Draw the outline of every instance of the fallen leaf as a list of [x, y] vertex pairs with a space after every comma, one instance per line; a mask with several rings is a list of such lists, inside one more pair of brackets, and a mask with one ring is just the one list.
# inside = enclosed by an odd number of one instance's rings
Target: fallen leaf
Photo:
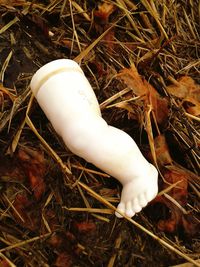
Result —
[[108, 70], [106, 69], [105, 68], [102, 62], [94, 55], [92, 61], [90, 57], [89, 67], [95, 75], [96, 79], [102, 78], [103, 77], [108, 74]]
[[[161, 220], [159, 221], [157, 226], [160, 231], [164, 232], [173, 233], [176, 229], [177, 231], [177, 225], [179, 224], [180, 220], [180, 216], [178, 212], [177, 213], [173, 213], [170, 218], [165, 220]], [[175, 216], [176, 214], [176, 218]]]
[[200, 223], [199, 219], [195, 218], [192, 214], [184, 214], [182, 217], [181, 224], [182, 224], [184, 229], [187, 235], [192, 236], [196, 235], [197, 232], [198, 234], [200, 227]]
[[11, 266], [8, 262], [7, 260], [3, 259], [1, 260], [0, 261], [0, 267], [10, 267]]
[[194, 235], [197, 233], [200, 226], [199, 222], [192, 213], [185, 214], [181, 208], [185, 209], [187, 203], [188, 195], [188, 182], [190, 179], [190, 173], [183, 170], [176, 166], [172, 165], [169, 169], [165, 169], [162, 174], [163, 174], [165, 181], [163, 185], [162, 189], [168, 189], [170, 185], [172, 188], [167, 193], [171, 198], [174, 202], [164, 196], [164, 195], [156, 197], [153, 202], [156, 203], [156, 202], [161, 203], [168, 207], [170, 213], [170, 217], [166, 219], [158, 221], [158, 228], [159, 230], [172, 233], [181, 227], [183, 228], [186, 234]]
[[167, 165], [172, 164], [173, 161], [170, 155], [169, 149], [167, 144], [165, 136], [160, 134], [154, 139], [155, 149], [156, 154], [158, 163], [161, 166], [165, 166]]
[[[98, 34], [102, 34], [104, 32], [110, 27], [109, 22], [109, 18], [111, 14], [115, 11], [115, 5], [110, 3], [103, 3], [98, 6], [98, 10], [94, 11], [94, 27], [96, 31]], [[103, 42], [108, 50], [111, 52], [115, 51], [114, 50], [115, 40], [115, 29], [113, 26], [113, 28], [109, 30], [107, 34], [101, 39], [101, 43]]]
[[[174, 166], [174, 169], [172, 170], [166, 170], [163, 175], [166, 181], [169, 185], [176, 184], [177, 184], [176, 186], [171, 189], [168, 193], [171, 197], [175, 199], [180, 205], [184, 206], [187, 204], [188, 190], [188, 182], [189, 178], [187, 173], [182, 172], [179, 168]], [[168, 186], [166, 183], [164, 186], [164, 188], [165, 190]]]
[[71, 232], [67, 231], [68, 232], [59, 232], [55, 233], [49, 238], [48, 242], [50, 245], [58, 250], [62, 251], [67, 249], [68, 248], [72, 248], [74, 244], [75, 246], [77, 242], [75, 237]]
[[142, 77], [139, 74], [134, 64], [133, 63], [129, 69], [125, 68], [121, 70], [117, 77], [117, 78], [122, 80], [128, 87], [132, 89], [133, 93], [137, 96], [139, 96], [143, 97], [144, 103], [144, 109], [147, 109], [147, 106], [152, 106], [152, 109], [155, 115], [156, 121], [159, 125], [167, 121], [169, 111], [168, 107], [168, 103], [167, 99], [160, 96], [160, 95], [153, 86], [149, 83]]
[[174, 81], [174, 84], [167, 86], [166, 89], [168, 92], [169, 93], [181, 99], [182, 101], [182, 105], [186, 110], [189, 113], [195, 116], [196, 116], [200, 115], [200, 85], [196, 84], [194, 80], [191, 77], [187, 76], [182, 76], [181, 78], [176, 81]]
[[4, 156], [5, 157], [0, 157], [0, 162], [3, 162], [3, 164], [0, 164], [0, 181], [7, 182], [14, 182], [21, 183], [25, 181], [26, 179], [23, 169], [19, 163], [15, 158], [6, 157]]
[[68, 267], [72, 266], [72, 262], [73, 262], [71, 257], [68, 253], [67, 255], [67, 252], [63, 252], [59, 254], [54, 265], [56, 267]]
[[127, 68], [122, 69], [118, 75], [117, 78], [121, 79], [126, 85], [132, 89], [135, 95], [140, 96], [144, 96], [148, 95], [148, 89], [145, 85], [144, 83], [144, 79], [140, 76], [134, 64], [133, 63], [129, 69]]
[[[41, 211], [37, 209], [35, 203], [29, 199], [26, 192], [25, 191], [21, 193], [19, 193], [17, 194], [14, 201], [13, 205], [19, 215], [16, 214], [16, 212], [13, 212], [13, 215], [18, 223], [24, 227], [31, 230], [31, 231], [35, 231], [39, 229], [40, 227], [41, 215]], [[19, 216], [20, 214], [20, 218]]]
[[189, 236], [194, 236], [199, 232], [200, 224], [198, 219], [196, 218], [191, 214], [184, 214], [179, 210], [181, 209], [174, 209], [172, 206], [171, 209], [173, 211], [168, 219], [164, 220], [160, 220], [158, 223], [158, 229], [161, 231], [165, 232], [172, 233], [176, 231], [180, 228], [182, 227], [183, 228], [185, 233]]
[[168, 107], [168, 103], [167, 99], [161, 97], [154, 87], [143, 78], [139, 74], [134, 64], [132, 64], [130, 69], [124, 68], [117, 76], [117, 78], [123, 81], [132, 91], [135, 95], [140, 97], [140, 99], [137, 103], [144, 112], [143, 112], [145, 120], [146, 130], [148, 137], [151, 152], [154, 164], [157, 164], [157, 161], [155, 151], [153, 133], [152, 118], [157, 129], [158, 129], [158, 124], [166, 123], [168, 116], [169, 111]]
[[24, 171], [27, 175], [29, 180], [30, 186], [34, 193], [35, 198], [39, 201], [45, 191], [46, 187], [44, 180], [44, 178], [46, 170], [46, 166], [44, 156], [42, 152], [41, 151], [37, 151], [29, 148], [22, 148], [24, 149], [19, 149], [18, 153], [18, 157], [21, 162], [23, 166]]
[[51, 235], [49, 239], [48, 238], [48, 243], [53, 247], [57, 249], [61, 247], [63, 243], [63, 237], [60, 235], [56, 233], [52, 235]]
[[197, 99], [191, 97], [187, 97], [184, 101], [183, 105], [187, 112], [192, 115], [197, 116], [199, 116], [200, 114], [200, 102], [196, 100]]
[[[101, 43], [103, 42], [106, 47], [108, 51], [113, 52], [114, 52], [114, 48], [116, 47], [115, 44], [115, 29], [113, 28], [111, 29], [110, 30], [103, 38], [102, 37]], [[105, 30], [107, 29], [106, 27]]]
[[85, 221], [81, 222], [76, 222], [75, 221], [74, 226], [78, 232], [83, 233], [91, 232], [96, 230], [96, 224], [94, 222], [90, 221], [87, 222]]
[[163, 190], [167, 193], [163, 195], [158, 195], [153, 201], [153, 203], [161, 203], [167, 207], [169, 211], [169, 216], [165, 219], [159, 220], [158, 225], [158, 229], [161, 231], [172, 233], [181, 227], [184, 229], [185, 233], [193, 235], [197, 233], [199, 225], [199, 221], [195, 218], [194, 214], [190, 213], [187, 214], [185, 208], [187, 204], [188, 200], [188, 184], [189, 180], [196, 180], [196, 175], [186, 169], [182, 168], [174, 163], [171, 157], [169, 149], [164, 135], [160, 135], [155, 138], [154, 142], [157, 161], [159, 165], [162, 172], [163, 180], [161, 190]]
[[107, 24], [109, 19], [109, 16], [113, 13], [115, 9], [115, 5], [110, 3], [103, 3], [99, 5], [98, 6], [98, 11], [97, 9], [94, 13], [94, 16], [99, 19], [99, 21], [103, 24]]
[[184, 99], [188, 97], [190, 95], [196, 95], [195, 98], [197, 98], [200, 102], [200, 90], [199, 92], [200, 85], [196, 84], [194, 80], [191, 77], [187, 76], [182, 76], [176, 81], [173, 82], [175, 83], [168, 86], [166, 88], [169, 93], [179, 98], [183, 98]]

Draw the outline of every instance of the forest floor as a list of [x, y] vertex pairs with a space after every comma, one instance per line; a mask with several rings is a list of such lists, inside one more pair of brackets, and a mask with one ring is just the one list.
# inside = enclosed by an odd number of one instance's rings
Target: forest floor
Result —
[[[36, 267], [45, 266], [63, 267], [78, 266], [139, 267], [200, 266], [200, 151], [200, 11], [200, 2], [196, 0], [159, 1], [147, 0], [136, 1], [126, 0], [107, 1], [83, 0], [46, 0], [42, 1], [10, 0], [0, 0], [0, 194], [0, 267], [14, 266], [21, 267], [25, 266]], [[35, 100], [32, 101], [29, 84], [34, 72], [46, 63], [59, 58], [70, 58], [79, 63], [94, 90], [100, 104], [103, 118], [110, 124], [125, 131], [135, 140], [145, 157], [159, 169], [159, 195], [144, 209], [132, 218], [119, 219], [113, 214], [120, 197], [121, 186], [115, 179], [70, 152], [56, 133]]]

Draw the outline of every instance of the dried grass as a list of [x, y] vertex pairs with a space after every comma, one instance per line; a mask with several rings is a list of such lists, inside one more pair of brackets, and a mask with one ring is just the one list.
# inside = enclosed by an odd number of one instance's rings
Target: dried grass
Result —
[[[144, 151], [149, 144], [143, 130], [145, 113], [139, 104], [141, 97], [132, 94], [132, 90], [116, 78], [120, 70], [134, 63], [141, 75], [156, 88], [160, 95], [169, 99], [170, 105], [170, 115], [167, 123], [156, 128], [158, 132], [167, 134], [174, 160], [193, 173], [188, 199], [187, 209], [199, 214], [200, 204], [199, 200], [200, 188], [200, 152], [199, 117], [186, 112], [178, 99], [167, 93], [167, 85], [177, 80], [182, 75], [188, 75], [200, 84], [200, 48], [199, 27], [200, 19], [199, 4], [197, 0], [163, 1], [146, 0], [138, 1], [123, 0], [111, 1], [81, 1], [77, 0], [63, 1], [58, 0], [50, 1], [4, 1], [0, 0], [0, 75], [1, 79], [0, 96], [0, 137], [1, 160], [0, 173], [3, 177], [3, 166], [8, 156], [15, 158], [17, 149], [24, 146], [42, 148], [45, 152], [48, 169], [46, 177], [48, 185], [47, 191], [37, 206], [41, 214], [41, 228], [33, 231], [17, 222], [12, 211], [23, 221], [12, 203], [13, 199], [9, 194], [10, 186], [16, 195], [27, 185], [0, 179], [2, 189], [0, 209], [1, 213], [0, 232], [1, 249], [0, 247], [0, 258], [10, 266], [71, 266], [55, 263], [55, 258], [64, 251], [70, 258], [75, 266], [167, 266], [181, 263], [184, 259], [196, 266], [200, 266], [198, 259], [200, 242], [199, 237], [182, 237], [178, 231], [172, 236], [158, 231], [155, 218], [159, 214], [144, 212], [132, 219], [125, 217], [125, 221], [116, 220], [112, 212], [117, 209], [112, 203], [118, 202], [118, 189], [111, 178], [72, 154], [64, 146], [51, 127], [36, 103], [30, 95], [29, 81], [36, 69], [51, 60], [58, 58], [72, 58], [81, 64], [97, 95], [104, 118], [111, 124], [125, 130], [133, 136]], [[74, 221], [87, 221], [92, 219], [98, 227], [98, 232], [86, 234], [74, 233], [76, 241], [67, 241], [67, 249], [52, 245], [53, 238], [72, 230]], [[114, 11], [103, 23], [94, 17], [99, 5], [105, 3], [113, 7]], [[151, 150], [154, 154], [153, 136], [155, 132], [151, 124], [151, 109], [146, 112]], [[53, 224], [46, 214], [46, 210], [53, 210], [58, 220]]]

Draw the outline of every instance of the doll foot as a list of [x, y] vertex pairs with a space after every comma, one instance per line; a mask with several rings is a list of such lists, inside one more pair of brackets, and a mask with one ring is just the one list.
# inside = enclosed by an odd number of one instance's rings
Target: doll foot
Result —
[[[157, 183], [158, 177], [158, 173], [156, 169], [153, 165], [150, 165], [151, 167], [150, 171], [146, 176], [142, 177], [135, 178], [131, 181], [124, 185], [122, 191], [121, 200], [117, 208], [118, 210], [127, 216], [131, 218], [132, 217], [137, 213], [141, 211], [141, 209], [147, 205], [152, 199], [154, 199], [158, 192], [158, 187]], [[122, 218], [123, 216], [117, 212], [115, 212], [115, 214], [118, 218]]]

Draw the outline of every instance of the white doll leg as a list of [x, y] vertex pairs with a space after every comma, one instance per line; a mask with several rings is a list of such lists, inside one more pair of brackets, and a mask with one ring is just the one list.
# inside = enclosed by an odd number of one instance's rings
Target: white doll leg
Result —
[[[157, 185], [157, 171], [154, 166], [146, 161], [133, 139], [126, 133], [114, 127], [108, 125], [102, 118], [98, 103], [94, 93], [88, 81], [79, 66], [73, 61], [63, 59], [54, 61], [42, 67], [33, 77], [31, 83], [31, 88], [41, 107], [57, 132], [62, 138], [71, 151], [81, 157], [98, 167], [117, 179], [122, 183], [123, 187], [121, 199], [118, 209], [130, 217], [141, 210], [151, 200], [156, 196], [158, 190]], [[118, 213], [115, 214], [120, 217]]]

